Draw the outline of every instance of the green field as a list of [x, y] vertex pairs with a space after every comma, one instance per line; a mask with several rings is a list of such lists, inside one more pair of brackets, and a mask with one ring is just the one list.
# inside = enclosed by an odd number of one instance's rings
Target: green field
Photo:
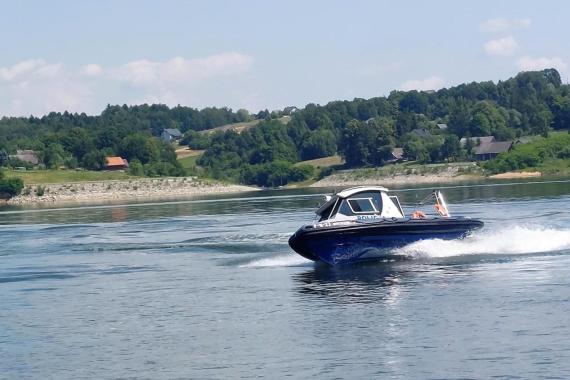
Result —
[[196, 161], [202, 156], [200, 155], [195, 155], [193, 156], [189, 156], [182, 158], [178, 159], [178, 160], [184, 169], [194, 169], [196, 166]]
[[[223, 125], [221, 126], [206, 130], [203, 130], [198, 133], [210, 134], [216, 131], [220, 131], [225, 132], [231, 130], [236, 131], [234, 132], [240, 133], [250, 128], [257, 126], [262, 120], [258, 119], [246, 122], [241, 122]], [[286, 124], [290, 121], [291, 117], [289, 116], [283, 116], [278, 119], [281, 123]]]
[[120, 180], [136, 178], [124, 172], [94, 171], [59, 170], [31, 170], [29, 171], [7, 171], [5, 172], [8, 177], [17, 177], [22, 179], [26, 185], [31, 184], [59, 183], [74, 182], [105, 181], [103, 180]]
[[295, 164], [295, 166], [306, 164], [310, 165], [316, 168], [324, 168], [334, 166], [339, 166], [345, 163], [341, 156], [337, 155], [326, 157], [310, 160], [302, 161]]

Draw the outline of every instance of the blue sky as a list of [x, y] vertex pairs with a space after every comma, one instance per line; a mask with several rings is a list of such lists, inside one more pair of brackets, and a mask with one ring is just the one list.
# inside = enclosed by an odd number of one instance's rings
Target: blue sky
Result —
[[568, 81], [570, 70], [570, 24], [564, 19], [570, 12], [570, 2], [562, 1], [429, 1], [167, 1], [87, 1], [55, 1], [3, 1], [0, 32], [0, 116], [41, 115], [51, 111], [69, 111], [99, 114], [107, 104], [165, 103], [172, 106], [178, 104], [196, 107], [225, 106], [253, 110], [282, 108], [288, 105], [303, 106], [310, 102], [322, 104], [333, 100], [386, 95], [393, 89], [435, 89], [472, 81], [506, 79], [520, 71], [554, 67], [560, 70], [564, 81]]

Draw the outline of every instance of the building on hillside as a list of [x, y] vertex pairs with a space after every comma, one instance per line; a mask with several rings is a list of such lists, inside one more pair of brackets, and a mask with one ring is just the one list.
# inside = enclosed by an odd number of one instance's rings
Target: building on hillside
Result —
[[392, 149], [391, 154], [392, 158], [388, 161], [392, 162], [395, 162], [404, 161], [405, 157], [404, 149], [400, 147], [395, 147], [397, 148]]
[[482, 143], [476, 148], [475, 155], [477, 161], [482, 161], [494, 159], [496, 157], [501, 153], [507, 152], [511, 149], [513, 145], [513, 141], [492, 141], [490, 142]]
[[443, 131], [447, 130], [448, 128], [447, 124], [443, 123], [440, 123], [436, 124], [439, 129]]
[[411, 131], [411, 133], [412, 133], [419, 137], [423, 139], [426, 138], [428, 138], [432, 136], [431, 132], [425, 128], [419, 128]]
[[13, 159], [17, 159], [23, 162], [25, 162], [34, 165], [38, 165], [39, 163], [38, 152], [37, 152], [33, 150], [17, 150], [15, 155], [10, 155], [9, 157]]
[[108, 156], [110, 157], [106, 157], [106, 162], [105, 169], [108, 170], [123, 170], [128, 169], [129, 165], [127, 160], [117, 156]]
[[299, 111], [299, 108], [295, 106], [288, 106], [283, 109], [283, 115], [290, 115], [294, 113]]
[[174, 141], [178, 140], [182, 137], [182, 133], [177, 129], [164, 129], [161, 135], [161, 138], [164, 142], [171, 143]]
[[474, 147], [482, 144], [492, 143], [491, 142], [495, 141], [495, 140], [494, 136], [483, 136], [479, 137], [470, 137], [468, 138], [464, 137], [460, 139], [460, 143], [463, 148], [466, 144], [469, 139]]

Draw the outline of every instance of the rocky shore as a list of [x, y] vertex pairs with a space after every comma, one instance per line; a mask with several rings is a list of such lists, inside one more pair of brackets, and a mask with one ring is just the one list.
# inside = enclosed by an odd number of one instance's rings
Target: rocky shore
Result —
[[233, 193], [259, 190], [257, 188], [202, 180], [194, 177], [170, 177], [166, 178], [145, 178], [129, 180], [88, 182], [60, 183], [36, 185], [29, 185], [24, 188], [22, 194], [9, 200], [7, 204], [15, 205], [28, 204], [38, 204], [68, 202], [88, 202], [92, 203], [119, 200], [154, 199], [160, 199], [199, 195], [204, 195], [220, 193]]
[[466, 170], [459, 166], [450, 166], [442, 168], [438, 168], [432, 171], [428, 170], [411, 170], [408, 172], [394, 171], [396, 172], [388, 172], [384, 170], [368, 170], [364, 169], [348, 170], [339, 171], [312, 184], [311, 187], [343, 187], [363, 185], [407, 185], [420, 184], [447, 183], [478, 180], [483, 179], [483, 175], [473, 167], [473, 170]]

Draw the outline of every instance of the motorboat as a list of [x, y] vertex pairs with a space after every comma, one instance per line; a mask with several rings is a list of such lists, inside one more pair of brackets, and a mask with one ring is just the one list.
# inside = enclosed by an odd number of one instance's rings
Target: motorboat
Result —
[[423, 239], [441, 239], [448, 240], [465, 238], [471, 231], [481, 228], [484, 223], [479, 220], [466, 217], [451, 217], [443, 194], [439, 191], [432, 191], [420, 204], [426, 204], [430, 199], [434, 201], [434, 215], [428, 215], [421, 210], [417, 210], [406, 216], [397, 196], [390, 194], [388, 189], [380, 186], [360, 186], [346, 189], [325, 198], [325, 202], [316, 210], [316, 218], [314, 222], [301, 227], [289, 238], [289, 245], [296, 252], [307, 259], [324, 262], [331, 265], [351, 263], [368, 260], [389, 259], [394, 255], [394, 249]]

